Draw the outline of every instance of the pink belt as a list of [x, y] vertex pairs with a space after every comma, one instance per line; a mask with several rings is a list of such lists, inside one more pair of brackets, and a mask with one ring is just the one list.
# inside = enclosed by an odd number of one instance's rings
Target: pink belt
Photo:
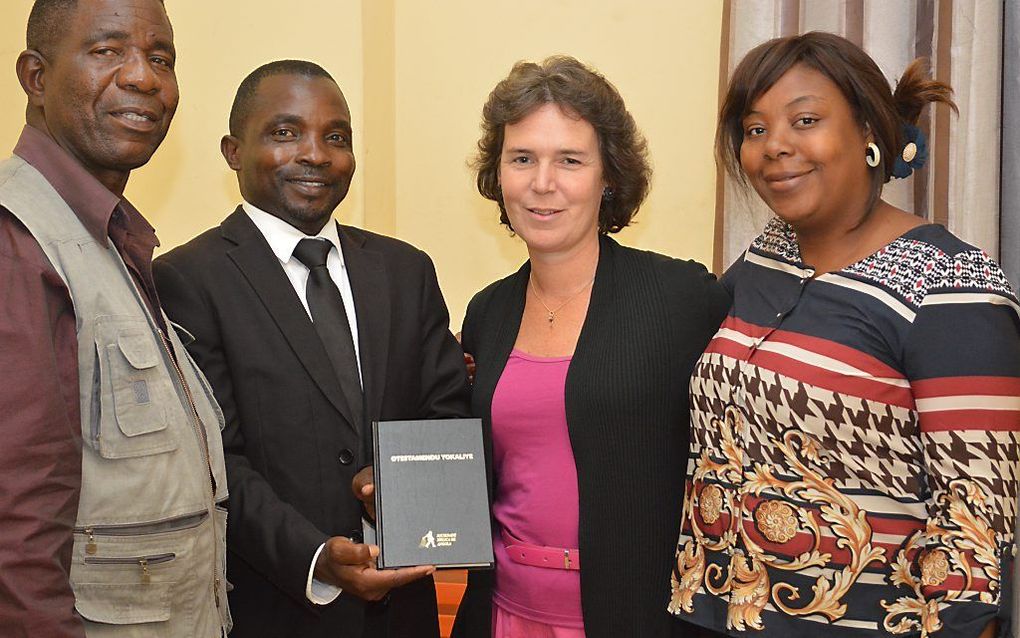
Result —
[[504, 529], [501, 533], [504, 546], [510, 559], [517, 563], [531, 566], [556, 569], [580, 570], [579, 550], [541, 546], [524, 543], [511, 535]]

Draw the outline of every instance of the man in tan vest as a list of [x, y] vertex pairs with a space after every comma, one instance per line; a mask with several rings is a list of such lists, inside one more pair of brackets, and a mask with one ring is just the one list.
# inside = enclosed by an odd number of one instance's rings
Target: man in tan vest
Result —
[[[151, 259], [157, 239], [151, 226], [123, 195], [130, 171], [145, 164], [166, 135], [178, 102], [172, 29], [161, 0], [35, 0], [29, 19], [26, 50], [17, 58], [17, 76], [28, 97], [27, 122], [11, 158], [0, 163], [0, 633], [5, 637], [79, 638], [160, 636], [218, 638], [230, 630], [224, 572], [227, 487], [220, 434], [224, 421], [207, 382], [183, 347], [189, 336], [170, 324], [161, 309], [152, 278]], [[368, 547], [350, 544], [346, 561], [368, 560]]]
[[204, 383], [160, 309], [151, 274], [151, 255], [157, 241], [152, 227], [123, 196], [130, 171], [146, 163], [166, 135], [178, 102], [172, 29], [161, 0], [35, 0], [29, 19], [26, 50], [17, 58], [17, 76], [28, 97], [25, 127], [11, 158], [0, 164], [0, 489], [0, 627], [4, 636], [195, 636], [217, 638], [229, 629], [224, 572], [225, 515], [218, 506], [227, 496], [219, 432], [222, 418]]

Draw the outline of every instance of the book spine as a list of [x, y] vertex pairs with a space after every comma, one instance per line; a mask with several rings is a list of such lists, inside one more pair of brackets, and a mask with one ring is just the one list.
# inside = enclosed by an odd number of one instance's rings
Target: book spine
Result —
[[372, 428], [373, 462], [375, 515], [376, 515], [375, 525], [376, 529], [376, 542], [380, 549], [380, 553], [377, 560], [377, 566], [380, 570], [386, 568], [382, 508], [381, 497], [382, 493], [381, 486], [382, 479], [380, 449], [379, 441], [380, 433], [380, 423], [377, 421], [372, 421]]

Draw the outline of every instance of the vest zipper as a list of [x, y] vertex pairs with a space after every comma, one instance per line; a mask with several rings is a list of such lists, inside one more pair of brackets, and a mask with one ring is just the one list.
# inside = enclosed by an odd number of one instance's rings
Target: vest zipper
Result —
[[87, 555], [93, 555], [97, 553], [99, 547], [95, 536], [140, 536], [152, 534], [179, 531], [193, 528], [198, 526], [210, 516], [208, 510], [193, 514], [151, 522], [119, 525], [75, 527], [73, 531], [87, 536], [85, 551]]
[[150, 584], [151, 580], [151, 575], [149, 569], [149, 565], [156, 565], [169, 562], [176, 558], [176, 553], [163, 553], [163, 554], [135, 557], [85, 557], [84, 562], [87, 565], [139, 565], [141, 569], [141, 582], [145, 585]]
[[201, 419], [197, 411], [193, 396], [180, 367], [171, 350], [171, 347], [165, 334], [162, 329], [157, 329], [164, 348], [171, 362], [180, 382], [191, 409], [191, 414], [193, 418], [193, 424], [197, 434], [207, 461], [207, 468], [209, 472], [210, 484], [212, 492], [212, 499], [214, 502], [216, 486], [206, 434], [204, 430], [201, 426]]
[[[193, 396], [176, 358], [173, 354], [168, 338], [161, 328], [157, 328], [164, 349], [176, 372], [190, 407], [195, 430], [205, 455], [210, 482], [210, 502], [215, 506], [216, 483], [211, 460], [208, 441]], [[218, 559], [214, 563], [214, 585], [213, 590], [216, 607], [220, 608], [221, 603], [219, 595], [220, 578]], [[218, 547], [214, 547], [214, 556], [219, 552]]]
[[101, 413], [100, 398], [101, 385], [100, 354], [97, 347], [93, 373], [92, 396], [93, 400], [90, 409], [90, 435], [92, 445], [98, 450], [100, 446], [100, 425]]

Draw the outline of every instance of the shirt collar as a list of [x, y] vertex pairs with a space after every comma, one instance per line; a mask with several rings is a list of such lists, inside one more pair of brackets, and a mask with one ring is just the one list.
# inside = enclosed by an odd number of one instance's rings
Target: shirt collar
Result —
[[[26, 124], [13, 152], [40, 172], [80, 220], [89, 232], [97, 241], [106, 242], [111, 215], [123, 199], [111, 192], [69, 153], [44, 132]], [[142, 219], [143, 223], [151, 230], [150, 226]]]
[[[286, 264], [292, 257], [298, 242], [310, 236], [281, 219], [266, 212], [244, 200], [242, 208], [266, 239], [271, 249], [282, 264]], [[315, 237], [329, 241], [337, 250], [341, 267], [344, 267], [344, 260], [339, 237], [338, 227], [334, 220], [330, 219]]]

